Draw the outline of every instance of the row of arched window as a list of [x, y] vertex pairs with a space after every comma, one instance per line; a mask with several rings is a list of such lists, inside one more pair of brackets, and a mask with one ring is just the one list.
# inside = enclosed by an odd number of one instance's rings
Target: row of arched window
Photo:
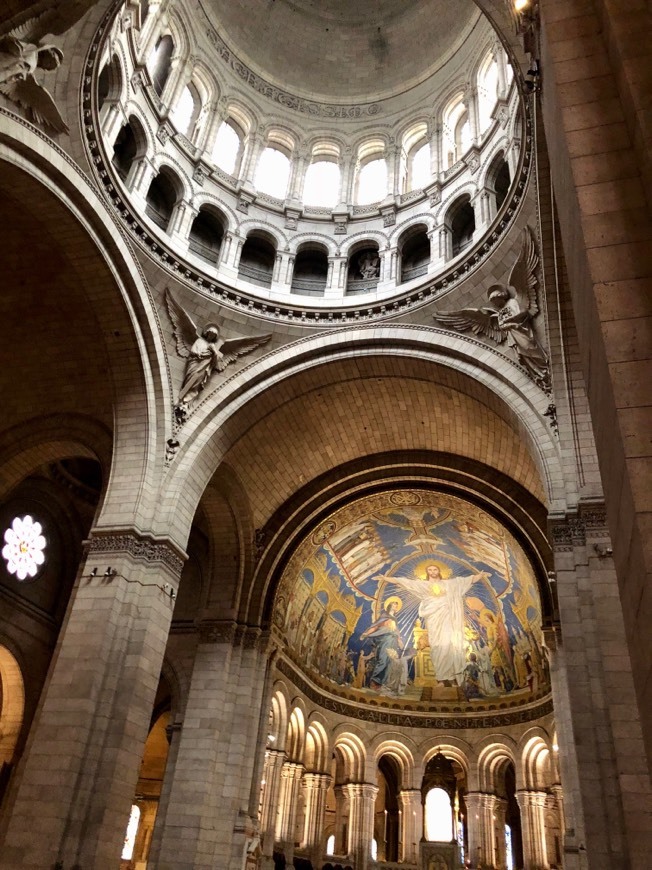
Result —
[[[431, 240], [425, 223], [410, 227], [400, 236], [398, 244], [398, 266], [392, 275], [383, 274], [382, 254], [377, 241], [367, 240], [359, 243], [350, 251], [345, 282], [336, 277], [336, 282], [347, 295], [372, 292], [384, 278], [400, 284], [427, 274], [433, 255], [446, 259], [456, 256], [473, 243], [476, 226], [475, 209], [469, 194], [462, 194], [448, 208], [443, 220], [444, 250], [431, 251]], [[270, 288], [274, 281], [290, 285], [291, 291], [302, 295], [323, 296], [331, 278], [328, 251], [325, 245], [317, 242], [306, 242], [294, 256], [291, 276], [278, 274], [276, 239], [270, 234], [257, 229], [251, 232], [244, 242], [237, 265], [240, 277], [258, 286]], [[214, 267], [222, 261], [223, 243], [228, 225], [226, 218], [217, 207], [204, 205], [193, 219], [188, 232], [188, 250]], [[145, 191], [147, 216], [165, 232], [169, 232], [176, 207], [183, 201], [183, 187], [179, 178], [169, 166], [163, 166]], [[113, 164], [125, 183], [144, 161], [146, 150], [146, 139], [138, 118], [132, 116], [119, 132], [114, 147]], [[494, 210], [499, 209], [508, 192], [510, 181], [508, 166], [501, 151], [493, 161], [487, 176], [488, 187], [494, 199]]]
[[[426, 188], [440, 173], [453, 167], [472, 146], [482, 144], [492, 127], [497, 103], [506, 98], [513, 72], [501, 47], [489, 49], [478, 66], [474, 81], [460, 88], [446, 102], [438, 116], [437, 130], [424, 121], [415, 122], [404, 131], [396, 144], [389, 144], [383, 136], [367, 137], [349, 157], [339, 141], [324, 139], [312, 143], [307, 152], [299, 148], [295, 136], [280, 128], [268, 130], [262, 138], [256, 130], [255, 121], [242, 106], [234, 104], [220, 108], [221, 122], [216, 123], [215, 109], [208, 86], [195, 69], [189, 69], [174, 87], [168, 88], [175, 58], [175, 43], [171, 33], [162, 33], [145, 62], [154, 91], [168, 100], [170, 122], [179, 133], [210, 155], [216, 167], [233, 178], [250, 182], [258, 192], [280, 200], [291, 198], [313, 208], [333, 208], [343, 201], [362, 206], [381, 202], [388, 195], [401, 195]], [[119, 76], [119, 62], [115, 59], [102, 70], [99, 83], [100, 103], [108, 95], [110, 78]]]

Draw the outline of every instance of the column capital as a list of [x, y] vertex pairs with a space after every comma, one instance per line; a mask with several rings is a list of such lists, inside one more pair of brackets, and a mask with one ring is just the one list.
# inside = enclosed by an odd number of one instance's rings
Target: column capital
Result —
[[327, 791], [332, 781], [332, 778], [329, 774], [317, 772], [305, 772], [302, 781], [302, 787], [306, 789], [315, 790]]
[[378, 786], [372, 783], [361, 782], [359, 783], [345, 783], [343, 787], [349, 798], [360, 797], [375, 798], [378, 792]]
[[188, 555], [167, 537], [156, 536], [142, 533], [135, 529], [118, 528], [120, 529], [92, 529], [88, 538], [84, 543], [87, 557], [127, 555], [133, 560], [145, 563], [161, 563], [179, 576]]
[[546, 801], [548, 794], [546, 791], [532, 790], [516, 790], [516, 798], [520, 808], [533, 807], [545, 807]]

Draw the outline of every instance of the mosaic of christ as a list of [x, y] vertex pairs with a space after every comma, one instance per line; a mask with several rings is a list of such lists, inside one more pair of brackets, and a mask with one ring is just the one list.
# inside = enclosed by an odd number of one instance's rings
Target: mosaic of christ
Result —
[[540, 601], [533, 568], [516, 539], [490, 514], [457, 497], [424, 490], [401, 490], [367, 496], [337, 511], [297, 547], [286, 568], [276, 595], [274, 620], [290, 657], [314, 680], [337, 693], [339, 689], [362, 700], [376, 695], [401, 699], [410, 704], [421, 701], [464, 702], [471, 706], [506, 696], [528, 700], [549, 690], [547, 659], [542, 645]]

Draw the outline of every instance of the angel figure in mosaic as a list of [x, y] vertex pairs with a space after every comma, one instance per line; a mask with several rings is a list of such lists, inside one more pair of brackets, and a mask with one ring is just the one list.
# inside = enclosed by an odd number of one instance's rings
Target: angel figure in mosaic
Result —
[[22, 12], [16, 14], [0, 28], [0, 92], [13, 102], [25, 109], [30, 119], [57, 133], [65, 133], [69, 131], [50, 93], [35, 79], [36, 70], [53, 71], [59, 67], [64, 57], [62, 50], [52, 44], [42, 44], [42, 40], [49, 34], [61, 35], [75, 25], [94, 4], [93, 0], [64, 0], [57, 2], [51, 1], [27, 5]]
[[166, 295], [167, 310], [173, 327], [178, 355], [186, 359], [186, 368], [175, 411], [177, 418], [185, 419], [188, 408], [205, 388], [214, 372], [222, 372], [239, 357], [249, 353], [270, 340], [271, 334], [254, 337], [244, 337], [225, 340], [220, 337], [219, 327], [214, 324], [208, 324], [200, 330], [190, 316], [167, 290]]
[[536, 289], [537, 284], [536, 271], [539, 261], [531, 231], [527, 226], [523, 232], [523, 238], [520, 255], [511, 272], [508, 284], [492, 284], [486, 294], [492, 307], [462, 309], [452, 312], [435, 314], [434, 318], [444, 325], [459, 331], [471, 331], [477, 335], [484, 335], [499, 343], [506, 342], [513, 350], [519, 363], [525, 368], [537, 385], [546, 391], [550, 390], [550, 374], [548, 356], [536, 337], [532, 321], [539, 311]]

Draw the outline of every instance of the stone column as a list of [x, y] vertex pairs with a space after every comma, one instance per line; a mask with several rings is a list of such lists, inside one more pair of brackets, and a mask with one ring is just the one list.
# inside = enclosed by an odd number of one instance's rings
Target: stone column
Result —
[[387, 196], [394, 197], [399, 193], [398, 188], [398, 183], [400, 176], [400, 172], [398, 168], [398, 164], [400, 159], [400, 150], [396, 145], [392, 145], [387, 150], [386, 156], [387, 168]]
[[471, 139], [472, 144], [478, 144], [479, 136], [479, 127], [478, 106], [477, 89], [475, 84], [467, 86], [464, 96], [464, 104], [468, 114], [470, 127]]
[[140, 63], [145, 63], [153, 50], [160, 32], [160, 11], [163, 4], [161, 0], [150, 0], [148, 16], [141, 30], [139, 41], [140, 45], [139, 56]]
[[198, 214], [198, 210], [194, 208], [186, 201], [182, 200], [174, 208], [170, 221], [168, 229], [170, 235], [176, 237], [185, 243], [188, 239], [193, 221]]
[[212, 103], [209, 110], [210, 114], [210, 118], [205, 125], [204, 130], [196, 143], [198, 147], [202, 149], [204, 158], [209, 162], [213, 163], [213, 152], [218, 132], [221, 125], [227, 116], [227, 101], [223, 98]]
[[486, 864], [493, 866], [494, 849], [493, 851], [494, 829], [493, 813], [489, 816], [488, 807], [490, 803], [489, 799], [494, 796], [479, 792], [470, 792], [465, 795], [468, 847], [468, 857], [473, 868], [482, 867]]
[[288, 184], [288, 188], [286, 198], [301, 204], [304, 185], [306, 168], [309, 157], [309, 152], [303, 149], [297, 151], [292, 162], [291, 175]]
[[323, 838], [327, 793], [332, 780], [328, 774], [320, 773], [305, 773], [302, 782], [302, 786], [304, 790], [304, 804], [305, 808], [304, 819], [304, 827], [301, 847], [309, 852], [313, 865], [316, 866], [322, 856]]
[[267, 749], [265, 753], [264, 772], [264, 785], [260, 819], [260, 829], [264, 857], [272, 857], [275, 839], [276, 823], [278, 811], [282, 769], [287, 755], [284, 750]]
[[541, 791], [519, 790], [516, 795], [520, 810], [524, 860], [524, 870], [546, 870], [549, 866], [547, 859], [547, 852], [545, 830], [545, 818], [546, 792]]
[[276, 839], [280, 842], [285, 854], [286, 860], [290, 865], [293, 861], [294, 847], [297, 836], [297, 817], [301, 787], [301, 782], [305, 769], [302, 764], [295, 762], [285, 762], [281, 771], [281, 776], [279, 800], [279, 810], [277, 820]]
[[249, 134], [249, 146], [243, 162], [243, 167], [240, 174], [247, 185], [253, 186], [256, 169], [259, 156], [262, 150], [263, 142], [262, 137], [256, 133]]
[[157, 870], [212, 870], [218, 862], [223, 869], [239, 867], [248, 829], [252, 827], [248, 822], [266, 668], [266, 638], [256, 629], [241, 627], [230, 621], [207, 620], [199, 625], [200, 640], [197, 647], [177, 758], [170, 789], [169, 807], [163, 834]]
[[353, 186], [355, 182], [355, 161], [352, 148], [348, 145], [343, 152], [342, 160], [340, 163], [341, 174], [340, 197], [340, 203], [347, 204], [351, 203], [353, 199]]
[[371, 846], [374, 830], [374, 821], [375, 799], [378, 792], [378, 786], [368, 783], [347, 783], [343, 787], [347, 794], [349, 801], [349, 810], [347, 854], [354, 859], [356, 870], [365, 870], [371, 858]]
[[401, 807], [401, 834], [400, 841], [401, 847], [399, 860], [404, 863], [419, 863], [419, 846], [423, 833], [422, 795], [420, 789], [406, 789], [399, 792]]
[[127, 182], [127, 187], [144, 208], [146, 203], [146, 199], [149, 188], [157, 172], [151, 161], [145, 157], [131, 168]]
[[496, 866], [501, 869], [507, 867], [506, 840], [505, 831], [506, 821], [507, 801], [501, 798], [496, 797], [494, 815], [495, 845], [496, 843]]
[[507, 62], [506, 55], [501, 43], [497, 40], [492, 47], [492, 53], [496, 63], [498, 80], [497, 95], [497, 99], [505, 99], [508, 93], [507, 72]]
[[348, 840], [349, 801], [348, 794], [343, 785], [337, 785], [334, 790], [336, 804], [335, 813], [335, 838], [334, 853], [337, 855], [345, 855], [347, 850]]
[[158, 808], [153, 831], [148, 861], [150, 867], [157, 867], [160, 852], [162, 833], [165, 827], [170, 797], [170, 786], [172, 781], [178, 753], [181, 722], [176, 722], [167, 726], [166, 733], [169, 744], [168, 755]]
[[79, 866], [87, 870], [101, 870], [118, 865], [151, 717], [183, 560], [182, 555], [169, 541], [122, 529], [91, 533], [85, 561], [79, 571], [40, 705], [32, 726], [28, 746], [14, 774], [13, 806], [7, 806], [4, 844], [0, 850], [0, 866], [21, 870]]
[[437, 125], [433, 123], [430, 139], [430, 159], [431, 177], [433, 181], [437, 179], [444, 163], [442, 155], [442, 130], [441, 125]]
[[162, 93], [160, 99], [161, 103], [164, 108], [164, 112], [167, 116], [176, 105], [184, 88], [189, 80], [189, 75], [184, 60], [179, 56], [172, 58], [170, 65], [170, 71]]

